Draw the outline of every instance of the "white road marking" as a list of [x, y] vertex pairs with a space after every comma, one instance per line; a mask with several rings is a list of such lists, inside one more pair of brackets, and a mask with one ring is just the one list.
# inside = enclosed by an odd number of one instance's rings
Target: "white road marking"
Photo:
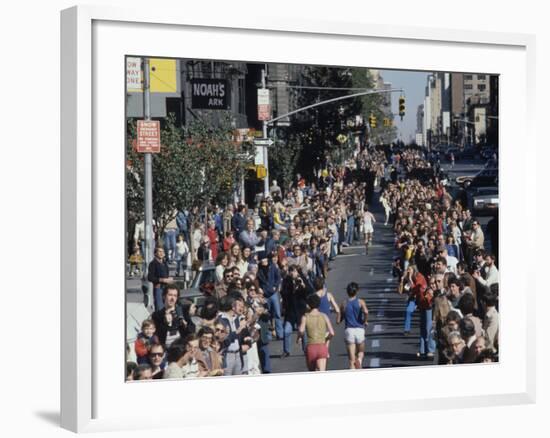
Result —
[[374, 348], [379, 348], [380, 346], [380, 340], [376, 339], [374, 339], [373, 341], [372, 339], [371, 347]]
[[350, 257], [360, 256], [362, 254], [341, 254], [343, 255], [338, 255], [337, 258], [341, 258]]
[[389, 292], [392, 290], [390, 288], [386, 288], [385, 287], [384, 292]]
[[385, 280], [387, 281], [385, 282], [389, 282], [388, 283], [393, 281], [393, 278], [389, 278]]
[[376, 324], [373, 329], [373, 333], [380, 333], [382, 330], [382, 326], [380, 324]]
[[370, 361], [370, 365], [368, 365], [372, 368], [381, 366], [380, 365], [380, 359], [378, 358], [372, 358]]
[[384, 317], [384, 309], [380, 309], [377, 314], [377, 317]]
[[384, 304], [388, 303], [388, 299], [386, 298], [385, 297], [382, 301], [382, 303], [386, 303]]

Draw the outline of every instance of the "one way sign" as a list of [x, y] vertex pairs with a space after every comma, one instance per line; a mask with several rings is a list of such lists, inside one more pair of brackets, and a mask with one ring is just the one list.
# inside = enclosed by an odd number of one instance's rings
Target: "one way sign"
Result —
[[257, 146], [266, 146], [268, 147], [273, 145], [274, 143], [274, 141], [272, 139], [268, 138], [256, 138], [258, 139], [254, 139], [254, 145]]

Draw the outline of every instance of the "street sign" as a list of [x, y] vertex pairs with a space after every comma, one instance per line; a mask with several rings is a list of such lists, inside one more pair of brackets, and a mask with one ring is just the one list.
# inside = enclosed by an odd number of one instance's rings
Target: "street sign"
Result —
[[224, 110], [229, 109], [229, 89], [227, 81], [222, 79], [208, 79], [200, 78], [200, 79], [191, 79], [191, 86], [192, 108], [197, 109]]
[[257, 138], [255, 139], [254, 140], [254, 145], [257, 146], [266, 146], [268, 147], [273, 145], [274, 143], [275, 142], [271, 139], [261, 138]]
[[126, 60], [126, 77], [127, 91], [130, 92], [138, 91], [142, 91], [142, 80], [143, 82], [142, 73], [141, 58], [127, 57]]
[[155, 121], [137, 120], [137, 133], [136, 150], [140, 153], [160, 153], [160, 121]]
[[264, 163], [264, 154], [265, 148], [260, 146], [256, 146], [255, 149], [254, 163], [255, 165], [259, 165]]
[[270, 119], [271, 112], [271, 108], [269, 96], [269, 89], [258, 89], [257, 107], [258, 111], [258, 120], [262, 121], [266, 121]]

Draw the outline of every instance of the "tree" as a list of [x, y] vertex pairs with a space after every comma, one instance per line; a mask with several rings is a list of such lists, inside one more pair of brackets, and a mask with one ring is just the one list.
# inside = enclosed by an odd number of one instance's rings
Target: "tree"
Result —
[[[293, 125], [293, 136], [299, 144], [300, 152], [297, 167], [302, 173], [311, 176], [314, 168], [325, 165], [326, 157], [332, 155], [334, 151], [341, 147], [337, 139], [338, 135], [347, 134], [348, 128], [346, 123], [348, 119], [353, 118], [361, 112], [361, 101], [358, 97], [323, 105], [298, 115]], [[297, 106], [302, 107], [333, 98], [343, 96], [353, 92], [340, 89], [353, 87], [352, 78], [352, 69], [346, 68], [319, 66], [307, 66], [302, 74], [302, 85], [322, 89], [302, 89], [297, 100]]]
[[[388, 118], [393, 121], [393, 112], [385, 113], [383, 109], [386, 99], [391, 99], [389, 95], [385, 93], [379, 93], [362, 96], [360, 99], [362, 104], [362, 115], [364, 120], [368, 120], [368, 118], [371, 114], [375, 116], [377, 120], [377, 127], [370, 131], [370, 138], [373, 143], [383, 143], [387, 144], [394, 140], [397, 136], [397, 129], [394, 125], [388, 126], [383, 126], [383, 119]], [[374, 89], [375, 84], [369, 71], [362, 68], [354, 68], [352, 71], [352, 79], [353, 87], [358, 88]]]
[[285, 190], [293, 183], [296, 172], [296, 166], [300, 157], [302, 146], [297, 135], [292, 132], [289, 136], [282, 139], [276, 139], [276, 143], [274, 147], [269, 149], [270, 159], [270, 178], [278, 181], [280, 186]]
[[[161, 132], [161, 152], [153, 155], [152, 159], [153, 187], [153, 216], [161, 236], [167, 224], [174, 219], [179, 209], [198, 207], [202, 209], [212, 202], [227, 202], [231, 197], [237, 175], [242, 173], [249, 162], [253, 148], [250, 143], [236, 144], [233, 140], [229, 118], [223, 118], [215, 128], [205, 119], [194, 120], [187, 128], [176, 127], [174, 115], [171, 115], [163, 121]], [[135, 136], [135, 121], [128, 120], [127, 161], [127, 199], [128, 219], [141, 220], [144, 214], [143, 183], [143, 157], [134, 150], [132, 141]]]

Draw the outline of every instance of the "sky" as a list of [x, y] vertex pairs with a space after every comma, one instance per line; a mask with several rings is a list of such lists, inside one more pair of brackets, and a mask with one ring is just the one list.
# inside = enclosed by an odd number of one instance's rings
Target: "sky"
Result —
[[425, 88], [429, 72], [425, 72], [398, 70], [379, 70], [384, 81], [392, 84], [392, 88], [402, 88], [404, 91], [406, 110], [405, 108], [405, 115], [402, 122], [398, 114], [398, 100], [401, 93], [392, 93], [392, 112], [395, 114], [394, 123], [398, 130], [398, 136], [405, 142], [415, 138], [417, 123], [416, 115], [418, 106], [424, 103]]

